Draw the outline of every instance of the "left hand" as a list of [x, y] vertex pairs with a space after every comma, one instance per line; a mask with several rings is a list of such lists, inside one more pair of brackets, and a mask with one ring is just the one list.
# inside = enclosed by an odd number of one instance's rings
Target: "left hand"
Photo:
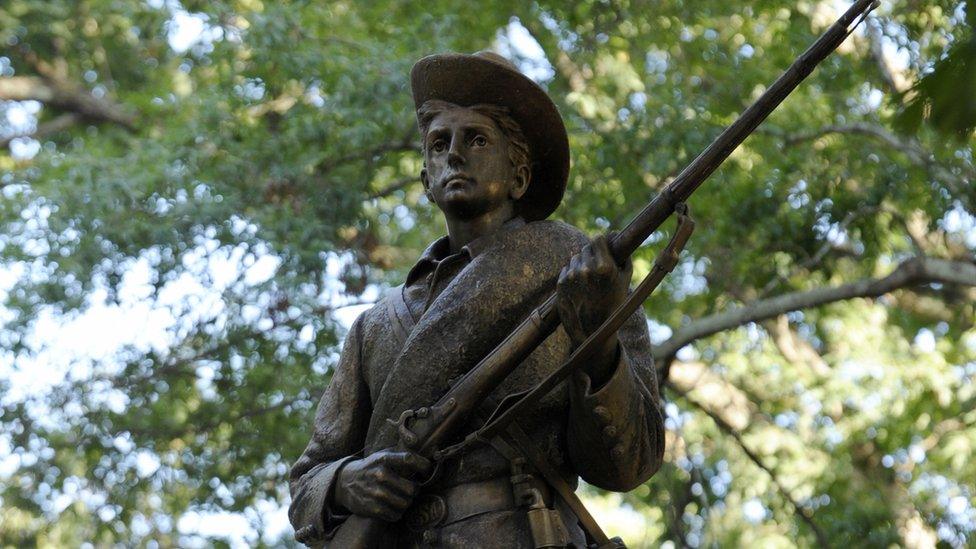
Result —
[[[595, 238], [562, 269], [557, 284], [557, 308], [563, 326], [575, 346], [579, 346], [589, 335], [595, 331], [626, 298], [632, 274], [632, 264], [629, 260], [623, 267], [617, 265], [611, 254], [606, 237], [601, 235]], [[612, 364], [606, 364], [615, 360], [618, 339], [614, 336], [609, 338], [595, 359], [589, 362], [588, 374], [599, 379]]]

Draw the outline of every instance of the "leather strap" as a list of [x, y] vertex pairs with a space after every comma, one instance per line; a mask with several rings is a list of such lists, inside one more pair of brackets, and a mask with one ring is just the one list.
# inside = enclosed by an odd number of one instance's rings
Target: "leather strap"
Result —
[[588, 535], [599, 547], [614, 547], [619, 546], [616, 538], [612, 539], [608, 537], [565, 479], [556, 471], [552, 467], [542, 453], [517, 422], [512, 421], [505, 430], [509, 440], [497, 436], [492, 442], [494, 446], [500, 439], [503, 446], [509, 443], [527, 460], [555, 491], [558, 495], [573, 512]]

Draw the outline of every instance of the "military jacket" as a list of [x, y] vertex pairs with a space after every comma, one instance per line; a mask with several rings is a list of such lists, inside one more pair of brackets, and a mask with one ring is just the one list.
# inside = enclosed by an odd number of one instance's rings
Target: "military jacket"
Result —
[[[331, 381], [319, 402], [310, 443], [291, 471], [290, 484], [292, 499], [289, 515], [299, 541], [315, 546], [329, 541], [348, 515], [328, 503], [339, 471], [347, 461], [397, 444], [397, 432], [386, 420], [398, 418], [403, 410], [432, 405], [454, 382], [506, 337], [510, 331], [552, 292], [562, 267], [588, 242], [583, 233], [565, 223], [550, 221], [523, 222], [517, 218], [495, 233], [473, 241], [456, 254], [451, 254], [446, 236], [432, 244], [410, 272], [404, 285], [394, 289], [353, 322]], [[647, 480], [660, 467], [664, 448], [664, 429], [646, 322], [640, 309], [619, 331], [619, 360], [609, 381], [597, 389], [581, 372], [553, 391], [519, 422], [556, 470], [574, 486], [579, 478], [608, 490], [626, 491]], [[522, 511], [513, 510], [469, 518], [459, 525], [442, 525], [434, 545], [449, 547], [482, 546], [519, 547], [531, 544]], [[444, 462], [435, 482], [424, 489], [433, 491], [510, 475], [510, 463], [487, 444]], [[569, 338], [560, 327], [511, 374], [493, 395], [497, 398], [532, 386], [563, 363], [572, 350]], [[413, 534], [404, 531], [401, 546], [416, 545]]]

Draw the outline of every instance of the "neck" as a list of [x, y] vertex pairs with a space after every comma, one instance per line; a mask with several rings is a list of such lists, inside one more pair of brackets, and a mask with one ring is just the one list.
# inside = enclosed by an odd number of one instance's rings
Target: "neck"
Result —
[[480, 237], [493, 233], [499, 230], [503, 224], [515, 216], [514, 205], [509, 202], [504, 206], [476, 217], [468, 219], [462, 219], [446, 216], [446, 221], [451, 253], [456, 253], [466, 245]]

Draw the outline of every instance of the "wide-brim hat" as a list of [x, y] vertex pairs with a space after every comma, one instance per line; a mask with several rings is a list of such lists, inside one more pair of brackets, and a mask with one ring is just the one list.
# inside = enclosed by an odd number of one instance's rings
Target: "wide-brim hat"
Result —
[[557, 208], [565, 191], [570, 165], [569, 145], [566, 129], [556, 106], [541, 87], [523, 74], [511, 62], [492, 52], [479, 52], [474, 54], [447, 53], [431, 55], [418, 60], [411, 72], [411, 84], [415, 106], [418, 110], [427, 100], [441, 100], [467, 107], [479, 104], [489, 104], [506, 107], [513, 118], [520, 126], [528, 144], [531, 163], [531, 177], [528, 189], [518, 204], [520, 214], [528, 220], [545, 219]]

